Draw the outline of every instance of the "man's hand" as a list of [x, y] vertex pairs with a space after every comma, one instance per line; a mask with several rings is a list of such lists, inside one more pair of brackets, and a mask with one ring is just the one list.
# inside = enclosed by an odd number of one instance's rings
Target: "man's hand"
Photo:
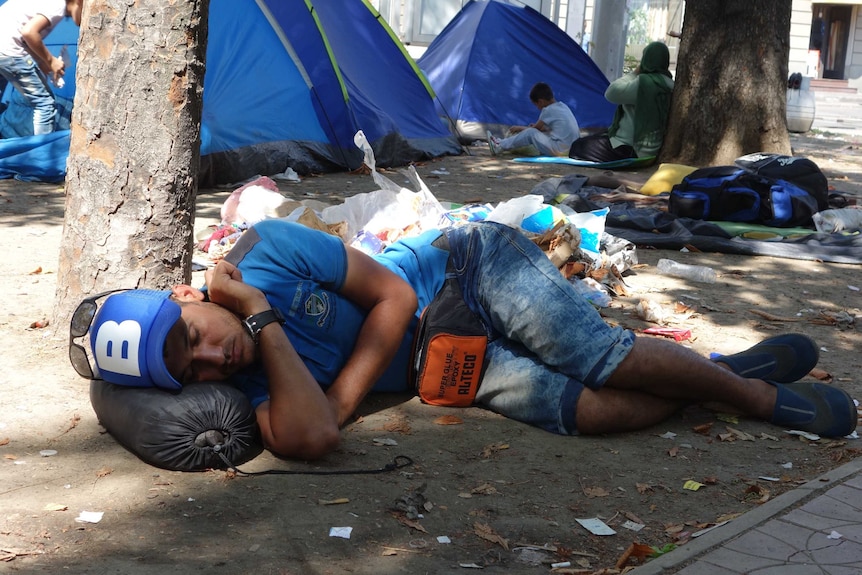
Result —
[[204, 274], [210, 301], [220, 305], [242, 317], [246, 317], [271, 308], [263, 293], [258, 289], [243, 282], [242, 275], [238, 268], [225, 260], [220, 260], [214, 268], [208, 269]]
[[51, 60], [49, 64], [50, 68], [47, 72], [53, 84], [57, 85], [59, 79], [65, 75], [65, 63], [62, 59], [52, 56]]
[[[270, 323], [260, 331], [258, 350], [269, 384], [270, 399], [256, 408], [257, 421], [266, 447], [280, 456], [315, 459], [323, 456], [337, 447], [340, 439], [337, 413], [278, 323]], [[205, 278], [210, 301], [227, 309], [242, 318], [270, 309], [270, 305], [262, 291], [244, 282], [241, 271], [231, 263], [221, 259], [215, 267], [206, 271]]]

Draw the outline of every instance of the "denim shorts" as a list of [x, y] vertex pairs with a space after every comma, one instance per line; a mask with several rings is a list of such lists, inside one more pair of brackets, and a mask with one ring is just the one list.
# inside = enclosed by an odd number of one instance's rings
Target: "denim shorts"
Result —
[[575, 407], [583, 388], [599, 389], [631, 350], [635, 338], [633, 332], [608, 325], [590, 303], [580, 295], [540, 249], [520, 232], [504, 225], [488, 222], [457, 227], [449, 231], [450, 254], [467, 303], [482, 318], [489, 330], [489, 341], [485, 362], [485, 372], [475, 402], [505, 416], [560, 434], [576, 434]]

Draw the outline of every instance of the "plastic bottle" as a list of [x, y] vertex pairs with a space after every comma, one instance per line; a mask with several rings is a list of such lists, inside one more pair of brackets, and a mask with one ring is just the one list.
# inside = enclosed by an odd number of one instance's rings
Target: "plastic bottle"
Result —
[[659, 259], [657, 266], [658, 270], [663, 274], [682, 278], [703, 283], [715, 283], [717, 277], [716, 273], [712, 268], [705, 266], [683, 264], [669, 259]]

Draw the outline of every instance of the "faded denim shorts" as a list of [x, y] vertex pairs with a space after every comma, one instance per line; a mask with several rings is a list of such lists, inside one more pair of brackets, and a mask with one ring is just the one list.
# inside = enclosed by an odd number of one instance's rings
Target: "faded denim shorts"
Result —
[[575, 407], [583, 388], [599, 389], [631, 350], [635, 337], [631, 331], [609, 326], [590, 303], [578, 293], [536, 245], [516, 230], [497, 223], [478, 223], [449, 230], [450, 254], [467, 303], [482, 318], [489, 330], [489, 341], [485, 362], [485, 372], [475, 402], [505, 416], [560, 434], [576, 434]]

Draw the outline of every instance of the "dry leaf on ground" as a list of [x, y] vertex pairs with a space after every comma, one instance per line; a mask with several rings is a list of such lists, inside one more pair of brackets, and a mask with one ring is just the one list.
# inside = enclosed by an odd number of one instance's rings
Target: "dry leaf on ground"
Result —
[[427, 530], [422, 525], [415, 521], [409, 519], [402, 514], [393, 512], [392, 515], [394, 517], [402, 524], [406, 526], [416, 530], [428, 534]]
[[383, 429], [388, 432], [404, 434], [409, 434], [411, 431], [411, 426], [405, 417], [401, 416], [396, 416], [393, 420], [389, 421], [383, 425]]
[[798, 322], [800, 318], [792, 317], [782, 317], [758, 310], [751, 309], [750, 312], [761, 317], [770, 321], [785, 322]]
[[594, 498], [597, 497], [605, 497], [610, 495], [610, 492], [600, 487], [584, 487], [583, 490], [584, 494], [588, 497]]
[[485, 540], [499, 545], [508, 551], [509, 547], [507, 539], [504, 538], [492, 530], [489, 525], [478, 522], [474, 522], [474, 533], [479, 537]]
[[471, 494], [492, 495], [500, 493], [494, 486], [488, 483], [484, 483], [476, 487], [471, 490]]
[[509, 449], [509, 444], [505, 443], [494, 443], [496, 444], [491, 444], [484, 447], [480, 455], [484, 458], [488, 458], [495, 453], [504, 450]]
[[463, 424], [463, 419], [457, 416], [453, 415], [443, 415], [433, 420], [433, 423], [437, 425], [456, 425]]

